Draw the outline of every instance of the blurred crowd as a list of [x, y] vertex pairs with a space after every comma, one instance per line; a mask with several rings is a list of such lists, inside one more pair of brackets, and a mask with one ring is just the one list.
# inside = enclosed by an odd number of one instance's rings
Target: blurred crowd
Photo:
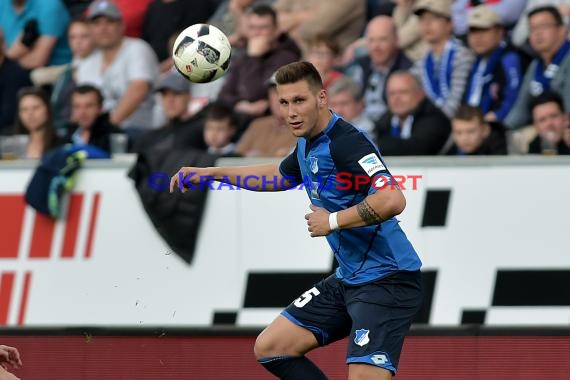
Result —
[[[320, 72], [329, 96], [329, 108], [374, 138], [384, 156], [413, 155], [451, 155], [570, 154], [570, 44], [567, 25], [570, 19], [570, 0], [326, 0], [4, 0], [0, 2], [0, 152], [3, 158], [39, 159], [46, 151], [64, 144], [90, 145], [112, 154], [163, 148], [197, 149], [218, 156], [257, 157], [285, 157], [297, 143], [280, 115], [273, 74], [281, 65], [300, 60], [311, 61]], [[223, 78], [207, 84], [191, 84], [173, 68], [171, 53], [176, 36], [189, 25], [205, 22], [219, 27], [229, 38], [233, 48], [230, 69]]]

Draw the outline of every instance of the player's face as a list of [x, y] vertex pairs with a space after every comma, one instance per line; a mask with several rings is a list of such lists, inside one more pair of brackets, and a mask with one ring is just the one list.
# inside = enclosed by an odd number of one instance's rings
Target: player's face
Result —
[[82, 128], [91, 128], [102, 111], [102, 107], [98, 102], [98, 98], [96, 94], [92, 92], [82, 94], [78, 93], [73, 94], [72, 99], [72, 110], [71, 119], [75, 122]]
[[420, 29], [424, 40], [430, 43], [436, 43], [448, 39], [452, 32], [452, 24], [450, 20], [442, 16], [426, 11], [420, 17]]
[[19, 103], [19, 110], [18, 108], [19, 117], [24, 127], [29, 131], [34, 131], [42, 128], [48, 122], [48, 110], [46, 104], [42, 101], [40, 97], [33, 95], [27, 95], [22, 97]]
[[452, 124], [454, 141], [459, 149], [466, 153], [472, 153], [478, 149], [487, 137], [489, 135], [490, 129], [487, 124], [482, 124], [476, 119], [471, 120], [453, 120]]
[[304, 137], [309, 138], [314, 136], [320, 132], [319, 125], [319, 116], [322, 109], [327, 107], [326, 94], [323, 89], [316, 93], [311, 89], [306, 81], [299, 81], [294, 83], [281, 85], [277, 86], [277, 92], [279, 97], [280, 111], [283, 118], [286, 122], [292, 133], [297, 137]]
[[468, 42], [469, 46], [476, 54], [481, 56], [486, 55], [490, 53], [497, 47], [498, 47], [503, 37], [503, 28], [493, 27], [495, 28], [483, 29], [470, 29], [468, 35]]
[[390, 111], [395, 115], [399, 117], [407, 117], [420, 103], [424, 97], [424, 93], [418, 86], [413, 79], [405, 75], [394, 75], [389, 78], [387, 85], [387, 98]]
[[349, 91], [342, 91], [334, 95], [329, 95], [329, 102], [330, 108], [341, 116], [346, 120], [350, 122], [355, 119], [360, 115], [363, 110], [364, 106], [362, 101], [358, 101], [354, 99], [351, 95]]
[[101, 16], [91, 22], [91, 30], [96, 46], [102, 49], [108, 49], [117, 46], [120, 42], [123, 36], [124, 24], [120, 21], [111, 19], [107, 17]]
[[561, 111], [555, 102], [550, 102], [535, 106], [532, 112], [534, 124], [539, 134], [542, 138], [550, 141], [557, 142], [561, 140], [564, 132], [569, 123], [568, 116]]

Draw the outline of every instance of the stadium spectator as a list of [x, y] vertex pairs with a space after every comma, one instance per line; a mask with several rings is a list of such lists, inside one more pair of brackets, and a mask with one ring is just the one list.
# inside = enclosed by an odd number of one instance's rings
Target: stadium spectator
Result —
[[469, 16], [468, 45], [477, 57], [470, 74], [464, 100], [469, 105], [479, 107], [484, 114], [487, 121], [497, 121], [502, 122], [509, 112], [516, 101], [526, 66], [526, 62], [517, 51], [504, 40], [505, 32], [501, 19], [494, 9], [486, 5], [481, 5], [472, 9]]
[[447, 115], [450, 119], [461, 103], [470, 70], [474, 61], [472, 53], [458, 40], [452, 36], [451, 9], [451, 0], [419, 0], [414, 9], [415, 14], [420, 17], [420, 28], [424, 39], [430, 46], [428, 53], [424, 58], [416, 62], [412, 70], [416, 76], [422, 79], [423, 86], [429, 99]]
[[231, 108], [221, 103], [214, 103], [209, 106], [206, 112], [206, 118], [204, 128], [204, 140], [208, 148], [208, 153], [223, 156], [235, 156], [235, 148], [236, 144], [232, 142], [237, 130], [235, 116]]
[[375, 128], [378, 145], [382, 154], [387, 156], [396, 155], [436, 155], [441, 154], [450, 135], [451, 127], [450, 122], [446, 115], [427, 98], [420, 82], [411, 72], [401, 71], [391, 74], [387, 84], [387, 92], [389, 111], [380, 119]]
[[9, 372], [8, 373], [8, 368], [12, 368], [16, 369], [21, 368], [23, 364], [19, 352], [16, 348], [9, 346], [4, 345], [0, 345], [0, 380], [19, 380], [16, 376]]
[[87, 10], [87, 17], [90, 21], [92, 33], [97, 49], [87, 58], [78, 65], [77, 84], [91, 84], [101, 89], [104, 97], [104, 109], [110, 113], [110, 122], [124, 129], [132, 140], [138, 136], [142, 130], [151, 128], [153, 124], [153, 112], [154, 100], [152, 90], [154, 81], [158, 74], [158, 64], [155, 54], [145, 41], [124, 36], [124, 25], [121, 13], [114, 3], [105, 0], [93, 2]]
[[546, 91], [532, 99], [530, 106], [532, 114], [533, 123], [537, 136], [530, 143], [528, 149], [528, 154], [566, 155], [570, 154], [570, 145], [567, 139], [570, 126], [569, 116], [564, 111], [564, 104], [561, 96], [555, 92], [551, 91]]
[[410, 59], [414, 62], [422, 58], [428, 52], [428, 44], [421, 38], [421, 34], [418, 17], [413, 12], [417, 0], [395, 0], [396, 5], [393, 12], [392, 16], [397, 29], [399, 46]]
[[453, 31], [455, 35], [461, 37], [467, 34], [468, 28], [468, 17], [473, 8], [479, 5], [487, 5], [494, 9], [500, 17], [502, 25], [509, 29], [518, 21], [524, 10], [526, 2], [526, 0], [454, 0], [451, 6], [453, 25]]
[[43, 89], [35, 87], [24, 87], [18, 93], [18, 116], [16, 120], [16, 134], [21, 135], [28, 135], [28, 138], [24, 156], [18, 158], [36, 159], [40, 159], [45, 152], [56, 147], [60, 143], [53, 125], [53, 119], [48, 96]]
[[0, 27], [4, 31], [7, 48], [6, 56], [19, 62], [20, 66], [31, 69], [47, 65], [60, 65], [68, 63], [71, 59], [71, 52], [68, 45], [66, 32], [70, 17], [66, 7], [61, 0], [18, 0], [8, 1], [0, 1]]
[[330, 108], [344, 119], [354, 126], [369, 133], [372, 138], [374, 134], [374, 122], [365, 115], [364, 110], [364, 103], [359, 85], [348, 77], [343, 77], [336, 81], [330, 88], [328, 92]]
[[68, 129], [67, 141], [75, 145], [84, 145], [89, 144], [109, 153], [112, 153], [111, 149], [112, 147], [111, 140], [112, 134], [122, 132], [117, 128], [109, 123], [109, 115], [103, 111], [103, 97], [100, 91], [96, 87], [89, 85], [82, 85], [74, 88], [71, 97], [71, 105], [72, 109], [71, 116], [71, 124]]
[[68, 37], [69, 45], [73, 54], [73, 59], [68, 65], [45, 67], [35, 69], [32, 73], [32, 80], [36, 86], [52, 85], [51, 102], [54, 113], [54, 122], [59, 136], [65, 136], [67, 132], [65, 128], [69, 121], [71, 113], [71, 94], [75, 86], [77, 74], [77, 68], [81, 62], [87, 58], [94, 50], [94, 42], [91, 35], [89, 23], [84, 17], [81, 16], [72, 20], [68, 29]]
[[133, 150], [139, 153], [154, 147], [168, 149], [194, 149], [206, 151], [207, 147], [203, 138], [203, 125], [204, 121], [203, 112], [192, 114], [189, 108], [192, 99], [189, 82], [177, 72], [172, 71], [164, 75], [158, 83], [156, 91], [159, 95], [163, 111], [167, 119], [166, 124], [159, 128], [145, 133], [138, 138]]
[[[420, 59], [427, 53], [428, 47], [427, 43], [422, 39], [419, 27], [419, 19], [413, 12], [414, 7], [417, 0], [394, 0], [393, 4], [391, 0], [383, 0], [377, 1], [371, 0], [368, 2], [385, 2], [382, 8], [386, 9], [393, 5], [393, 11], [389, 11], [374, 12], [374, 16], [367, 20], [368, 22], [377, 15], [391, 16], [395, 26], [396, 26], [399, 46], [410, 59], [414, 62]], [[361, 37], [343, 50], [341, 61], [342, 65], [347, 66], [358, 57], [366, 55], [366, 41], [365, 37]]]
[[226, 34], [235, 52], [241, 54], [247, 43], [247, 17], [248, 9], [261, 5], [267, 5], [271, 6], [275, 0], [223, 0], [218, 6], [208, 21], [208, 23], [217, 27]]
[[559, 93], [563, 99], [565, 112], [570, 112], [570, 53], [570, 42], [567, 37], [568, 32], [561, 15], [557, 8], [552, 6], [544, 6], [535, 9], [528, 13], [528, 17], [531, 46], [539, 56], [532, 61], [527, 70], [515, 104], [509, 113], [504, 122], [507, 127], [517, 129], [525, 126], [532, 122], [529, 107], [531, 98], [540, 94], [544, 91], [550, 89]]
[[271, 115], [257, 118], [249, 125], [239, 140], [236, 146], [235, 153], [240, 156], [251, 157], [284, 157], [290, 153], [294, 148], [296, 143], [296, 139], [287, 126], [281, 114], [279, 100], [276, 90], [276, 85], [274, 75], [267, 82], [269, 89], [269, 102]]
[[511, 34], [511, 39], [513, 44], [520, 47], [524, 47], [528, 42], [529, 33], [528, 26], [528, 13], [534, 9], [541, 6], [550, 5], [555, 6], [563, 17], [565, 26], [570, 24], [570, 0], [526, 0], [526, 7], [524, 12], [519, 19], [514, 28]]
[[149, 5], [143, 22], [141, 38], [149, 43], [153, 49], [160, 63], [162, 73], [169, 70], [172, 64], [171, 59], [172, 50], [168, 48], [168, 42], [170, 38], [189, 26], [199, 23], [205, 23], [214, 11], [215, 4], [211, 1], [195, 0], [153, 0]]
[[368, 23], [365, 33], [367, 52], [366, 56], [357, 58], [354, 62], [346, 68], [345, 73], [360, 85], [365, 106], [365, 117], [377, 122], [387, 109], [385, 94], [386, 82], [391, 73], [395, 71], [410, 68], [413, 64], [398, 47], [398, 40], [396, 28], [392, 19], [387, 16], [377, 16]]
[[277, 0], [273, 7], [277, 11], [280, 31], [289, 33], [301, 48], [306, 52], [306, 42], [320, 35], [328, 35], [343, 50], [351, 43], [360, 37], [366, 21], [366, 5], [364, 0], [336, 0], [334, 4], [321, 0]]
[[5, 56], [5, 52], [3, 48], [4, 44], [2, 31], [0, 28], [0, 135], [8, 134], [13, 126], [16, 114], [17, 104], [17, 93], [20, 88], [27, 87], [32, 84], [30, 80], [28, 71], [24, 69], [15, 61]]
[[331, 85], [338, 79], [343, 76], [343, 73], [335, 69], [335, 66], [340, 50], [337, 44], [331, 39], [326, 36], [318, 36], [307, 42], [307, 53], [306, 60], [312, 63], [318, 70], [321, 76], [325, 90], [328, 90]]
[[448, 155], [455, 155], [459, 156], [470, 155], [507, 155], [507, 149], [506, 137], [503, 125], [498, 123], [486, 121], [482, 112], [479, 108], [467, 105], [461, 105], [452, 120], [452, 130], [453, 144], [446, 153]]
[[242, 115], [240, 122], [240, 130], [254, 118], [263, 115], [268, 111], [268, 100], [267, 87], [265, 83], [278, 68], [287, 63], [300, 59], [300, 50], [293, 40], [278, 31], [276, 13], [270, 6], [260, 5], [249, 9], [247, 16], [247, 53], [233, 60], [225, 82], [220, 91], [219, 100], [233, 107], [235, 113]]

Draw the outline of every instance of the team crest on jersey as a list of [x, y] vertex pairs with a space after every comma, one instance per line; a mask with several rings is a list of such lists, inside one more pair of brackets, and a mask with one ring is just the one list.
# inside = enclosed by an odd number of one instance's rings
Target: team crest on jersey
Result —
[[381, 170], [386, 170], [386, 169], [379, 157], [375, 153], [371, 153], [359, 159], [358, 163], [362, 168], [370, 177], [377, 172]]
[[363, 329], [359, 329], [355, 331], [355, 336], [354, 341], [357, 345], [362, 347], [370, 342], [370, 340], [369, 336], [370, 330]]
[[318, 167], [318, 158], [316, 157], [309, 157], [310, 161], [310, 169], [313, 174], [315, 174], [317, 173], [319, 168]]

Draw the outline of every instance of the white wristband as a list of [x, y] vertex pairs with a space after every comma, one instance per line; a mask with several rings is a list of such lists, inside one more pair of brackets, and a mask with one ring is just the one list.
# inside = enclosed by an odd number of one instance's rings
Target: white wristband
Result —
[[338, 212], [334, 212], [334, 213], [329, 214], [329, 222], [330, 230], [333, 231], [338, 230], [339, 228], [337, 217]]

